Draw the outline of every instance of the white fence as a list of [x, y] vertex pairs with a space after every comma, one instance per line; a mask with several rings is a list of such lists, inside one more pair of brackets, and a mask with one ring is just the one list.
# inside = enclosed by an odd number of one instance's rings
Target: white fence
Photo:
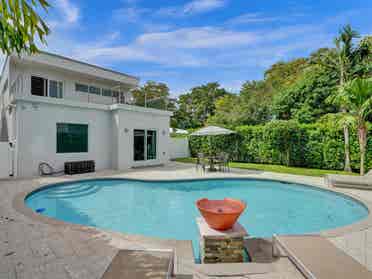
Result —
[[11, 166], [11, 151], [8, 142], [0, 142], [0, 178], [8, 178], [10, 174]]
[[170, 138], [170, 146], [169, 150], [170, 154], [170, 159], [183, 158], [188, 157], [190, 156], [189, 147], [188, 138], [184, 137], [186, 138]]

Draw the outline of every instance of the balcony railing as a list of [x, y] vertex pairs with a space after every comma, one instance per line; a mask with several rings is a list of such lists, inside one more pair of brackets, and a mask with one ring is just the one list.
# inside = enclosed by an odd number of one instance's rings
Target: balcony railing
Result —
[[[109, 96], [105, 96], [101, 94], [95, 94], [87, 92], [74, 92], [71, 94], [65, 94], [65, 87], [63, 90], [62, 99], [76, 101], [91, 103], [111, 105], [112, 104], [127, 104], [134, 105], [135, 101], [131, 93], [132, 92], [126, 92], [120, 91], [120, 88], [115, 91], [116, 93]], [[13, 101], [17, 97], [23, 97], [32, 96], [29, 88], [26, 86], [27, 82], [26, 77], [20, 73], [10, 86], [10, 89], [8, 95], [4, 97], [3, 101], [8, 104]], [[80, 95], [75, 98], [72, 94]], [[44, 96], [47, 98], [53, 98], [48, 96]]]

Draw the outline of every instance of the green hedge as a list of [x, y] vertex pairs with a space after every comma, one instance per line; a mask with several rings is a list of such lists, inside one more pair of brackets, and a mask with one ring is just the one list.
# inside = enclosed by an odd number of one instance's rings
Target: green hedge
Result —
[[[220, 151], [224, 151], [230, 153], [234, 160], [244, 162], [275, 164], [313, 168], [341, 170], [344, 164], [344, 142], [342, 129], [338, 128], [332, 123], [300, 124], [293, 121], [285, 121], [277, 120], [269, 123], [263, 126], [241, 126], [236, 128], [237, 135], [206, 137], [190, 137], [190, 149], [193, 156], [200, 152], [206, 153], [211, 152], [216, 153]], [[359, 170], [359, 148], [358, 141], [355, 129], [350, 129], [350, 139], [351, 163], [354, 170]], [[366, 169], [372, 168], [372, 138], [369, 136], [367, 148]], [[372, 129], [369, 129], [369, 135], [372, 134]]]

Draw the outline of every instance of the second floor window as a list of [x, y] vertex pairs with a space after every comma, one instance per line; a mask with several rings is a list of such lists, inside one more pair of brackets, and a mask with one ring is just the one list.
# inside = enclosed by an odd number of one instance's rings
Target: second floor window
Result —
[[51, 97], [58, 98], [62, 98], [63, 96], [63, 83], [59, 81], [50, 80], [49, 83], [49, 96]]
[[63, 83], [60, 81], [50, 80], [40, 77], [32, 76], [31, 79], [31, 93], [32, 95], [41, 96], [47, 96], [55, 98], [62, 98], [63, 96]]
[[41, 96], [47, 96], [47, 79], [42, 78], [40, 77], [32, 76], [31, 79], [31, 93], [32, 95]]
[[90, 86], [89, 89], [89, 93], [99, 95], [101, 95], [101, 89], [97, 87], [93, 86]]
[[87, 93], [89, 90], [89, 86], [84, 84], [76, 83], [75, 86], [75, 90], [79, 92], [82, 92]]

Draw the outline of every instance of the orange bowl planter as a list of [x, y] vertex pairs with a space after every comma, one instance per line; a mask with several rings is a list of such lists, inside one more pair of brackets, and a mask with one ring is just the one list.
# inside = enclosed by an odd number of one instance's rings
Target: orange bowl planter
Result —
[[239, 200], [228, 198], [221, 200], [211, 200], [204, 198], [197, 201], [196, 204], [201, 214], [204, 218], [208, 225], [212, 228], [218, 230], [227, 230], [231, 228], [235, 223], [241, 214], [246, 208], [246, 204]]

